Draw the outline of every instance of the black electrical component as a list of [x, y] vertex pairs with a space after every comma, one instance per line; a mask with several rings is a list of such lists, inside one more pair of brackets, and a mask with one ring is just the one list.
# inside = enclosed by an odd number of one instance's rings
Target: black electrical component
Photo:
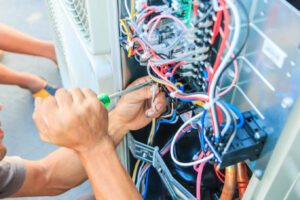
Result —
[[221, 155], [222, 162], [218, 168], [222, 169], [227, 166], [229, 166], [248, 159], [252, 161], [258, 159], [259, 156], [262, 150], [268, 134], [264, 130], [265, 128], [261, 119], [257, 115], [254, 111], [248, 111], [243, 113], [244, 118], [245, 122], [242, 128], [238, 129], [236, 134], [227, 152]]

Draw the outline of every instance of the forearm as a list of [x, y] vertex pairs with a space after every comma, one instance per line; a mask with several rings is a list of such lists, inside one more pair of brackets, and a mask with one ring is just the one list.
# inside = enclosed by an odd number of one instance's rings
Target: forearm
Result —
[[[29, 196], [51, 196], [60, 194], [80, 184], [87, 179], [87, 176], [84, 168], [77, 154], [73, 150], [65, 148], [60, 148], [49, 155], [43, 159], [39, 161], [25, 161], [26, 171], [26, 178], [25, 182], [21, 188], [17, 193], [13, 195], [14, 197]], [[109, 133], [113, 139], [116, 147], [126, 134], [128, 131], [118, 123], [117, 118], [118, 116], [111, 112], [109, 115], [110, 121], [115, 122], [110, 124], [109, 129]], [[97, 158], [98, 154], [94, 157]]]
[[97, 199], [126, 199], [130, 200], [135, 199], [141, 199], [139, 194], [130, 178], [128, 174], [121, 164], [115, 151], [114, 146], [110, 140], [107, 140], [86, 153], [79, 153], [79, 157], [81, 160], [85, 168], [92, 186], [95, 195]]
[[120, 122], [119, 124], [120, 120], [114, 110], [112, 110], [109, 114], [109, 122], [108, 133], [109, 135], [112, 139], [115, 146], [115, 147], [119, 145], [119, 144], [127, 133], [128, 133], [129, 130], [123, 125]]
[[53, 43], [49, 41], [45, 41], [34, 38], [23, 33], [17, 30], [3, 24], [0, 24], [0, 38], [5, 38], [0, 40], [0, 49], [7, 51], [18, 53], [33, 55], [38, 56], [51, 57], [51, 56], [54, 52]]
[[25, 161], [26, 173], [26, 177], [25, 181], [23, 185], [17, 193], [12, 196], [16, 197], [32, 196], [52, 196], [60, 194], [80, 184], [88, 178], [86, 174], [83, 166], [77, 154], [72, 150], [65, 148], [60, 148], [49, 155], [43, 159], [39, 161]]

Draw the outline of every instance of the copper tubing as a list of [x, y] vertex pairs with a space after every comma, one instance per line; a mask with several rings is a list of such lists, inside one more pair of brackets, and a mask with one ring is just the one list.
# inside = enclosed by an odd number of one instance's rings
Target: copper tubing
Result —
[[241, 162], [237, 164], [237, 178], [239, 194], [239, 199], [243, 199], [242, 198], [246, 190], [248, 183], [248, 177], [246, 164], [243, 162]]
[[225, 181], [224, 185], [220, 199], [221, 200], [232, 200], [234, 193], [236, 185], [236, 165], [232, 165], [228, 167], [226, 167], [225, 172]]

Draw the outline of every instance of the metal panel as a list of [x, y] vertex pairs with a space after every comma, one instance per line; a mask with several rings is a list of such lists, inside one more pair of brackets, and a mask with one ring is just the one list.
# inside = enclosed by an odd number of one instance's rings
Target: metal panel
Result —
[[299, 116], [300, 110], [300, 98], [299, 98], [293, 110], [283, 131], [273, 152], [272, 156], [263, 176], [261, 177], [257, 171], [254, 171], [254, 175], [251, 180], [243, 199], [246, 200], [259, 200], [263, 199], [267, 200], [282, 199], [300, 199], [299, 187], [300, 187], [299, 181], [300, 173], [300, 155], [299, 157], [300, 147], [299, 145], [300, 141], [300, 126], [299, 122], [300, 118]]
[[264, 1], [257, 0], [252, 2], [252, 6], [249, 6], [249, 1], [244, 2], [246, 6], [251, 7], [249, 11], [250, 21], [250, 32], [246, 48], [243, 55], [239, 57], [240, 71], [240, 75], [238, 83], [233, 93], [232, 98], [233, 104], [244, 110], [254, 109], [264, 120], [268, 128], [266, 131], [270, 134], [261, 157], [256, 164], [256, 169], [264, 169], [269, 161], [270, 157], [294, 104], [300, 93], [300, 68], [296, 66], [300, 66], [300, 15], [298, 11], [294, 9], [284, 0]]

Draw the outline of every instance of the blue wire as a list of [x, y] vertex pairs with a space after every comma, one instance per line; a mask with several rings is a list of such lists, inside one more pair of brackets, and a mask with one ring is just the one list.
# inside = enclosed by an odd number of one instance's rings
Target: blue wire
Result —
[[145, 199], [147, 194], [148, 185], [149, 179], [149, 174], [151, 166], [150, 168], [149, 166], [149, 168], [146, 175], [146, 182], [144, 192], [142, 196], [143, 199]]
[[189, 99], [177, 98], [184, 102], [188, 102], [199, 101], [196, 99]]
[[[243, 126], [245, 121], [243, 116], [239, 109], [234, 106], [231, 104], [227, 102], [224, 102], [228, 107], [236, 113], [239, 118], [239, 122], [236, 127], [238, 129], [242, 127]], [[225, 124], [221, 124], [221, 127], [224, 128], [225, 126]], [[229, 127], [231, 129], [233, 128], [231, 124]]]
[[206, 150], [206, 148], [204, 142], [204, 124], [205, 116], [207, 112], [207, 110], [204, 110], [203, 113], [201, 120], [201, 132], [200, 139], [201, 137], [200, 143], [201, 141], [201, 147]]
[[174, 108], [174, 112], [172, 118], [168, 120], [162, 120], [157, 122], [155, 128], [155, 132], [153, 138], [154, 138], [157, 131], [157, 128], [159, 124], [166, 123], [170, 123], [174, 121], [176, 117], [176, 111]]

